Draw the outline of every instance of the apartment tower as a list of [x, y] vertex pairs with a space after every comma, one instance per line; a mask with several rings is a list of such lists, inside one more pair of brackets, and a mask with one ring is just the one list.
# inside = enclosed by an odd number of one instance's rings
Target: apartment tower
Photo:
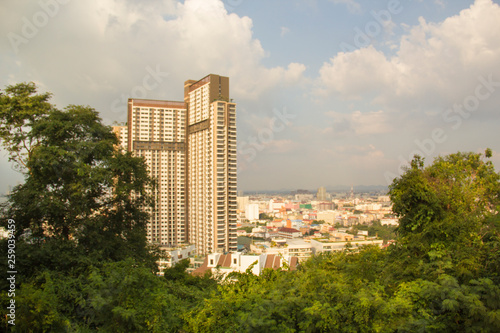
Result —
[[156, 187], [152, 189], [153, 193], [154, 208], [148, 210], [152, 217], [147, 225], [147, 240], [162, 246], [172, 247], [186, 242], [186, 176], [186, 107], [184, 102], [164, 101], [137, 99], [128, 99], [127, 147], [136, 157], [144, 157], [151, 177], [156, 180]]
[[209, 253], [235, 251], [237, 247], [236, 228], [237, 195], [236, 136], [236, 105], [229, 97], [229, 78], [211, 74], [198, 81], [188, 80], [184, 86], [184, 97], [187, 109], [187, 212], [189, 243], [194, 244], [198, 253]]
[[237, 250], [236, 227], [237, 192], [236, 173], [236, 106], [229, 98], [229, 78], [211, 74], [198, 81], [187, 80], [184, 87], [184, 102], [132, 99], [128, 100], [128, 121], [125, 127], [113, 127], [124, 149], [133, 152], [134, 156], [144, 156], [151, 177], [156, 179], [157, 187], [152, 189], [155, 207], [150, 209], [151, 219], [147, 226], [147, 237], [149, 241], [167, 247], [171, 247], [187, 243], [195, 244], [198, 254], [233, 251]]

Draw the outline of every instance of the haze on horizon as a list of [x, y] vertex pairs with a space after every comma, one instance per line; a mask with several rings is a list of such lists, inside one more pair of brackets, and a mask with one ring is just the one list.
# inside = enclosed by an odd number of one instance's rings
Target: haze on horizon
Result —
[[[60, 109], [69, 104], [87, 104], [98, 110], [106, 124], [126, 121], [126, 99], [131, 98], [183, 100], [183, 81], [203, 77], [211, 72], [230, 77], [230, 93], [237, 105], [238, 155], [238, 191], [249, 191], [328, 187], [339, 185], [388, 185], [415, 153], [421, 153], [429, 163], [437, 156], [462, 151], [484, 152], [489, 146], [493, 151], [493, 162], [500, 167], [499, 105], [500, 101], [500, 0], [453, 1], [449, 0], [391, 0], [376, 2], [365, 0], [276, 0], [166, 0], [162, 1], [114, 0], [89, 1], [45, 0], [27, 3], [8, 0], [0, 2], [0, 87], [32, 80], [43, 90], [54, 93], [53, 101]], [[0, 161], [0, 194], [23, 179], [13, 170], [3, 150]]]

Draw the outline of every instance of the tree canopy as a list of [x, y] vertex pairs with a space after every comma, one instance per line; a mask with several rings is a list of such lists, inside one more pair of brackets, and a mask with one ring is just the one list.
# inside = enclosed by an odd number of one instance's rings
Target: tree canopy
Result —
[[[25, 247], [35, 262], [28, 260], [19, 261], [29, 271], [34, 267], [60, 268], [64, 269], [74, 267], [81, 261], [98, 263], [109, 260], [114, 261], [132, 257], [141, 262], [148, 262], [153, 270], [155, 259], [147, 248], [145, 226], [148, 216], [143, 209], [148, 203], [147, 187], [152, 184], [143, 161], [116, 149], [118, 139], [109, 126], [103, 125], [96, 111], [89, 107], [71, 105], [60, 111], [48, 103], [49, 94], [37, 94], [33, 84], [20, 84], [8, 87], [0, 96], [1, 117], [0, 122], [2, 144], [14, 154], [13, 161], [22, 165], [20, 170], [25, 176], [25, 182], [13, 189], [3, 210], [3, 216], [16, 220], [16, 236], [20, 252]], [[73, 252], [62, 260], [57, 247]], [[9, 129], [15, 133], [7, 133]]]

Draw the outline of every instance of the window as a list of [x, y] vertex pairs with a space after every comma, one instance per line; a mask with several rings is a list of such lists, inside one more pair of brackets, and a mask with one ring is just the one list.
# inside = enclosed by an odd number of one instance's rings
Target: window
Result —
[[210, 259], [210, 265], [213, 265], [214, 264], [214, 260], [212, 259]]
[[234, 258], [233, 263], [236, 264], [237, 264], [237, 260], [238, 259]]

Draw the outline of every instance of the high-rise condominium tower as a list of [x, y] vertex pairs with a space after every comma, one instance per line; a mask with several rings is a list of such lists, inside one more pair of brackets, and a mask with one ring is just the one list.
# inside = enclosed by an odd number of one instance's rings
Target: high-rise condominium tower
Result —
[[233, 251], [237, 249], [236, 226], [237, 194], [236, 137], [236, 105], [229, 99], [229, 78], [211, 74], [198, 81], [189, 80], [185, 82], [184, 97], [187, 108], [187, 211], [189, 242], [196, 245], [198, 253], [208, 253]]
[[150, 242], [165, 246], [174, 246], [186, 242], [186, 196], [185, 192], [186, 170], [186, 153], [185, 149], [186, 123], [186, 107], [184, 102], [163, 101], [136, 99], [128, 99], [128, 124], [126, 132], [122, 129], [120, 133], [127, 132], [127, 144], [123, 145], [136, 156], [144, 157], [151, 177], [156, 180], [156, 187], [152, 189], [154, 208], [149, 210], [151, 217], [150, 221], [147, 225], [147, 237]]
[[237, 189], [236, 176], [236, 106], [229, 98], [229, 78], [211, 74], [198, 81], [185, 81], [184, 102], [161, 101], [138, 99], [129, 99], [128, 108], [128, 122], [126, 127], [114, 127], [115, 131], [121, 140], [122, 147], [145, 159], [151, 176], [156, 179], [157, 185], [153, 193], [155, 208], [150, 210], [151, 219], [147, 227], [148, 241], [165, 246], [174, 246], [188, 242], [196, 245], [198, 254], [233, 251], [237, 249], [236, 230]]

